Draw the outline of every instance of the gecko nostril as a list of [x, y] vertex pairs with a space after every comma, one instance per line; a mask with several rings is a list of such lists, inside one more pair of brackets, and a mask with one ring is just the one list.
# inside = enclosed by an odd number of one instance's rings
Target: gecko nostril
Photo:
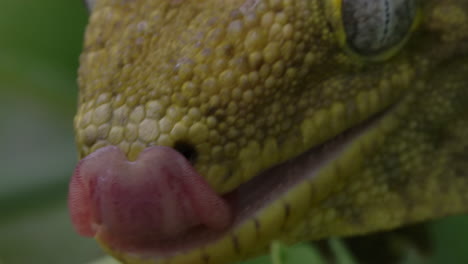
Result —
[[183, 141], [177, 141], [174, 145], [174, 149], [176, 150], [184, 156], [189, 162], [193, 164], [195, 163], [198, 156], [198, 153], [194, 146], [190, 143]]

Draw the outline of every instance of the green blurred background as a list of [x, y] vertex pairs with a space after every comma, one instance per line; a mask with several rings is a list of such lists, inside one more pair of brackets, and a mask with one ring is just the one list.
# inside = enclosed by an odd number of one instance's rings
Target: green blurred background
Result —
[[76, 74], [83, 33], [87, 19], [87, 12], [81, 0], [0, 0], [0, 207], [0, 264], [33, 263], [84, 263], [102, 254], [100, 250], [92, 240], [78, 237], [71, 227], [66, 207], [66, 197], [68, 181], [77, 159], [74, 143], [72, 121], [76, 106], [77, 87], [76, 82]]
[[[68, 180], [77, 160], [74, 145], [72, 121], [76, 106], [76, 74], [83, 33], [87, 18], [87, 13], [82, 2], [78, 0], [1, 0], [0, 9], [0, 264], [39, 263], [55, 263], [80, 264], [97, 258], [103, 254], [93, 240], [81, 238], [74, 233], [69, 221], [66, 206], [66, 196]], [[431, 224], [431, 234], [435, 242], [435, 256], [426, 263], [468, 263], [468, 217], [462, 216], [447, 219]], [[265, 259], [258, 263], [269, 262]]]

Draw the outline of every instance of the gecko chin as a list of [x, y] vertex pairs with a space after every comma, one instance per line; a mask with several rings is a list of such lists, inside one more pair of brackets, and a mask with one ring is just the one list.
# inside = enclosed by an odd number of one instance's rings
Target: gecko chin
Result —
[[298, 156], [264, 171], [225, 195], [218, 195], [195, 170], [184, 156], [172, 148], [160, 146], [153, 146], [143, 150], [135, 161], [128, 161], [124, 153], [117, 146], [106, 146], [94, 152], [79, 162], [70, 183], [68, 200], [71, 218], [76, 231], [84, 236], [94, 237], [107, 248], [112, 251], [137, 255], [142, 258], [163, 258], [199, 248], [215, 242], [247, 221], [261, 213], [263, 209], [277, 201], [293, 187], [314, 177], [319, 169], [326, 166], [340, 155], [343, 150], [360, 135], [367, 131], [384, 116], [387, 110], [325, 142], [310, 149]]

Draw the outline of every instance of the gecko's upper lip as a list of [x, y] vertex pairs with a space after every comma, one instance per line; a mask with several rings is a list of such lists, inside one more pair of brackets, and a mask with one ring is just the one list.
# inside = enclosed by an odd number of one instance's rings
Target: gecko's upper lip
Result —
[[136, 253], [144, 257], [161, 257], [173, 255], [179, 252], [201, 247], [222, 238], [237, 227], [258, 214], [266, 207], [279, 199], [294, 186], [312, 178], [319, 169], [337, 157], [345, 147], [376, 122], [384, 114], [380, 114], [326, 142], [307, 151], [297, 157], [268, 169], [244, 183], [228, 194], [221, 196], [215, 193], [182, 155], [171, 148], [159, 146], [150, 147], [143, 151], [135, 162], [129, 162], [121, 150], [114, 146], [105, 147], [91, 154], [79, 163], [70, 184], [69, 205], [73, 222], [79, 233], [88, 236], [95, 236], [110, 249], [131, 253]]

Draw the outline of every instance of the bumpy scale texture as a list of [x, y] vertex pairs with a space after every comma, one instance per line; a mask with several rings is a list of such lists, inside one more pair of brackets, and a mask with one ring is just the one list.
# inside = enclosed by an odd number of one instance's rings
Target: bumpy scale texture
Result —
[[[318, 145], [386, 109], [390, 109], [378, 123], [350, 144], [333, 162], [321, 169], [315, 178], [297, 186], [249, 221], [237, 227], [216, 243], [171, 257], [171, 263], [226, 263], [260, 254], [274, 238], [292, 242], [329, 236], [360, 234], [422, 220], [466, 211], [468, 202], [468, 87], [468, 0], [428, 0], [419, 2], [422, 18], [404, 46], [393, 56], [379, 62], [350, 54], [345, 46], [339, 4], [330, 5], [324, 0], [211, 0], [201, 1], [179, 0], [155, 1], [97, 0], [90, 16], [79, 73], [80, 95], [78, 112], [75, 119], [77, 145], [81, 158], [106, 145], [117, 145], [132, 161], [149, 145], [191, 146], [192, 163], [218, 193], [227, 193], [265, 169], [296, 156], [314, 146]], [[144, 258], [110, 250], [111, 254], [130, 263], [144, 263]]]

